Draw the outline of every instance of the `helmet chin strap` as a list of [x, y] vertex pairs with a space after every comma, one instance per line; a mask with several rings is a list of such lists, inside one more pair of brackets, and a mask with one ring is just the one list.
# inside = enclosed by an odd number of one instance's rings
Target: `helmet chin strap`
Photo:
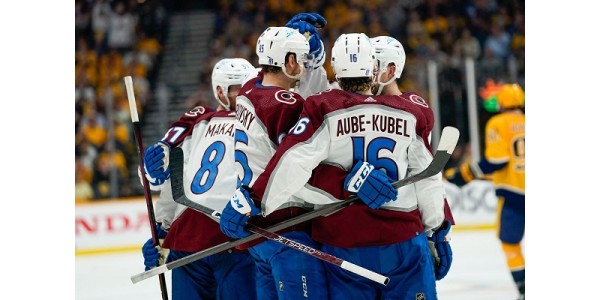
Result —
[[222, 86], [221, 89], [225, 98], [226, 98], [227, 104], [224, 103], [220, 100], [222, 99], [217, 98], [217, 100], [222, 107], [227, 111], [230, 111], [230, 101], [227, 95], [228, 93], [228, 88], [224, 93], [223, 90], [224, 90]]
[[380, 72], [377, 76], [377, 83], [379, 86], [376, 95], [380, 95], [384, 87], [388, 85], [394, 81], [395, 80], [395, 76], [394, 76], [384, 83], [381, 82], [381, 77], [387, 70], [387, 68], [383, 70], [385, 72]]

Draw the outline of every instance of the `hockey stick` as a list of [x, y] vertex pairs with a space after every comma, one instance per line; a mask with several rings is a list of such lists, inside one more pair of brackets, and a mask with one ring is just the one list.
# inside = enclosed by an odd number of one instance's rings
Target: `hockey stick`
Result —
[[[459, 135], [458, 129], [451, 127], [445, 127], [442, 132], [439, 143], [432, 161], [426, 169], [415, 175], [405, 178], [393, 183], [394, 187], [398, 188], [432, 176], [441, 172], [451, 156], [458, 141]], [[185, 257], [160, 266], [145, 272], [131, 276], [132, 283], [136, 283], [156, 275], [161, 274], [173, 269], [203, 258], [229, 249], [234, 247], [254, 240], [261, 237], [259, 234], [253, 234], [245, 238], [223, 243]], [[351, 196], [346, 200], [336, 203], [327, 205], [321, 208], [287, 220], [267, 228], [268, 231], [275, 232], [320, 216], [331, 214], [336, 211], [358, 200], [357, 196]]]
[[[134, 133], [136, 139], [139, 157], [139, 168], [143, 171], [144, 148], [143, 146], [139, 121], [133, 86], [132, 76], [125, 76], [124, 80], [128, 97]], [[155, 226], [156, 222], [152, 200], [148, 181], [145, 176], [141, 176], [143, 185], [146, 204], [149, 218], [152, 240], [155, 245], [159, 245], [159, 240], [156, 228]], [[164, 274], [160, 274], [159, 279], [161, 292], [163, 300], [168, 300], [168, 293]]]
[[[256, 226], [252, 224], [247, 224], [246, 229], [251, 232], [258, 234], [268, 239], [272, 240], [326, 262], [333, 264], [358, 275], [370, 279], [383, 285], [387, 285], [389, 278], [334, 256], [298, 242], [289, 239], [285, 237]], [[220, 221], [221, 213], [210, 208], [202, 205], [187, 198], [184, 191], [183, 176], [183, 163], [184, 157], [183, 150], [178, 147], [171, 150], [170, 158], [171, 176], [171, 184], [173, 199], [178, 203], [196, 210]]]

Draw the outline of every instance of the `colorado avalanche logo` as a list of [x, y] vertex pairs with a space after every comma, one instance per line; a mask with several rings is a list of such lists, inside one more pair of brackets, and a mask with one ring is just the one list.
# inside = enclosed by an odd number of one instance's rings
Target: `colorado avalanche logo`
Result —
[[196, 117], [196, 116], [204, 114], [205, 110], [205, 108], [201, 106], [197, 106], [195, 107], [189, 111], [184, 114], [187, 116], [192, 117]]
[[280, 102], [287, 104], [293, 104], [297, 101], [293, 94], [289, 92], [284, 90], [280, 90], [275, 93], [275, 99]]
[[415, 94], [411, 94], [409, 97], [409, 100], [414, 103], [421, 106], [425, 107], [429, 107], [425, 100], [420, 96]]

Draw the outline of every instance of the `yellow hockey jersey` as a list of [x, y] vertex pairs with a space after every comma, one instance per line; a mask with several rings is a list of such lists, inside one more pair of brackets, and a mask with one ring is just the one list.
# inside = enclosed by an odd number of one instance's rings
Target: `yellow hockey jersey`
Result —
[[525, 114], [519, 111], [508, 111], [494, 116], [487, 122], [485, 132], [485, 160], [494, 165], [507, 163], [508, 164], [504, 167], [492, 173], [492, 181], [497, 189], [504, 189], [521, 195], [525, 195]]

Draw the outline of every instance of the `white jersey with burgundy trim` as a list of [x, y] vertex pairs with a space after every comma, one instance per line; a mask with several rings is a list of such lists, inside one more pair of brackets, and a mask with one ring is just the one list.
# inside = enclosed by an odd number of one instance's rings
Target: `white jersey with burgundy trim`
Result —
[[[295, 123], [302, 108], [305, 100], [298, 94], [278, 87], [270, 86], [262, 86], [262, 77], [260, 76], [251, 80], [243, 86], [236, 100], [236, 131], [235, 135], [236, 163], [237, 172], [239, 176], [240, 184], [252, 187], [256, 179], [263, 172], [265, 167], [277, 149], [280, 143]], [[292, 201], [286, 206], [306, 206], [303, 201]]]
[[[419, 173], [427, 167], [432, 159], [431, 148], [427, 140], [432, 127], [433, 116], [431, 110], [419, 95], [410, 92], [399, 96], [372, 96], [346, 92], [339, 90], [331, 90], [309, 97], [306, 101], [298, 122], [278, 150], [275, 157], [269, 164], [257, 184], [265, 185], [261, 204], [267, 214], [287, 202], [290, 196], [300, 190], [309, 179], [312, 171], [319, 163], [337, 165], [349, 171], [358, 160], [367, 161], [385, 172], [394, 181]], [[367, 213], [374, 214], [383, 213], [404, 223], [415, 223], [409, 226], [413, 231], [423, 226], [429, 233], [440, 224], [444, 218], [444, 189], [441, 174], [398, 189], [398, 199], [384, 204], [380, 209]], [[397, 238], [402, 239], [415, 235], [414, 231]], [[375, 224], [362, 224], [363, 227], [378, 226]], [[311, 202], [310, 197], [304, 201]]]
[[[235, 112], [220, 111], [204, 114], [187, 133], [180, 145], [184, 153], [184, 165], [183, 182], [185, 195], [189, 199], [213, 210], [222, 211], [231, 198], [236, 189], [238, 176], [235, 170], [235, 154], [234, 144], [235, 122]], [[160, 198], [157, 202], [157, 222], [161, 222], [165, 228], [169, 228], [169, 233], [165, 241], [165, 247], [181, 251], [199, 251], [230, 239], [221, 233], [218, 223], [206, 216], [174, 201], [171, 193], [170, 180], [167, 180], [161, 192]]]

